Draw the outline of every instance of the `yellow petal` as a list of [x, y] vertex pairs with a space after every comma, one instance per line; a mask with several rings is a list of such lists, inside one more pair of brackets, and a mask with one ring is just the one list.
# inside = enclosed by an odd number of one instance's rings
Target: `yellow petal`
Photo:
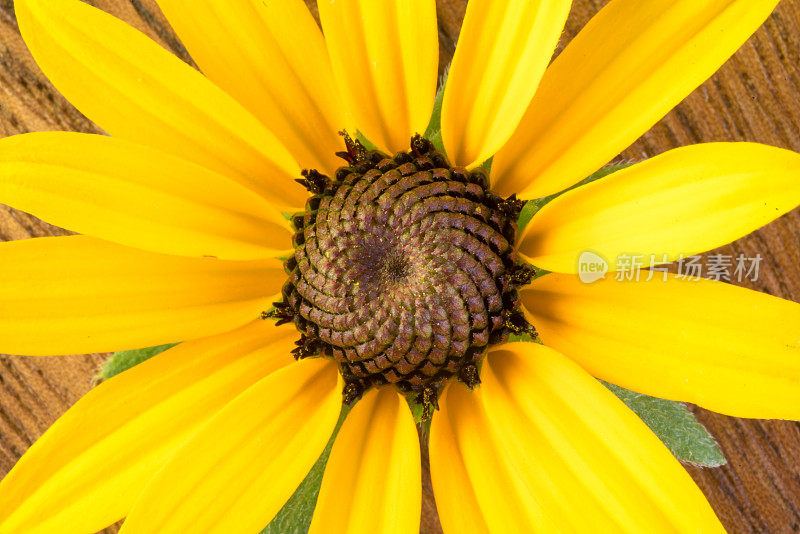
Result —
[[543, 342], [572, 358], [597, 377], [630, 389], [657, 397], [695, 403], [712, 410], [733, 416], [772, 419], [800, 419], [800, 305], [753, 291], [710, 280], [681, 280], [670, 276], [665, 283], [659, 274], [648, 283], [644, 277], [638, 282], [617, 282], [611, 279], [584, 285], [573, 275], [550, 274], [538, 279], [520, 294], [530, 319], [540, 333]]
[[405, 400], [392, 387], [382, 387], [371, 391], [360, 400], [348, 415], [334, 443], [326, 468], [310, 529], [311, 534], [335, 532], [360, 533], [400, 533], [415, 534], [419, 532], [421, 508], [421, 463], [419, 441], [413, 417]]
[[239, 101], [277, 135], [301, 166], [331, 173], [343, 163], [334, 153], [344, 148], [337, 132], [346, 126], [322, 33], [302, 0], [242, 0], [235, 2], [224, 0], [158, 0], [159, 5], [202, 72], [211, 80]]
[[382, 149], [394, 152], [408, 149], [411, 136], [417, 133], [424, 134], [431, 116], [436, 90], [438, 67], [438, 34], [435, 0], [319, 0], [318, 5], [336, 80], [356, 127], [373, 143]]
[[60, 132], [43, 132], [10, 137], [0, 140], [0, 201], [33, 214], [58, 226], [130, 246], [161, 253], [246, 260], [268, 257], [291, 247], [291, 237], [285, 217], [263, 198], [228, 178], [199, 166], [144, 146], [105, 136]]
[[764, 21], [777, 4], [778, 0], [613, 0], [595, 16], [548, 69], [533, 100], [513, 136], [493, 160], [492, 173], [497, 177], [493, 188], [501, 194], [519, 193], [522, 198], [536, 198], [563, 190], [594, 172], [631, 144], [719, 68]]
[[156, 532], [160, 534], [196, 532], [228, 534], [257, 534], [266, 526], [296, 489], [324, 449], [336, 424], [341, 406], [341, 383], [335, 363], [327, 360], [310, 359], [285, 367], [257, 383], [218, 412], [171, 460], [148, 484], [124, 524], [121, 533]]
[[289, 355], [297, 333], [292, 326], [276, 327], [270, 323], [259, 321], [229, 333], [184, 343], [102, 383], [80, 400], [35, 443], [0, 484], [0, 533], [96, 532], [124, 517], [150, 478], [173, 456], [174, 452], [218, 410], [264, 376], [293, 361]]
[[[472, 462], [471, 451], [467, 451], [462, 447], [461, 440], [466, 439], [474, 443], [485, 438], [476, 434], [480, 429], [464, 424], [463, 420], [458, 428], [460, 415], [454, 399], [465, 392], [453, 391], [457, 386], [450, 385], [445, 391], [439, 402], [442, 411], [435, 414], [431, 424], [429, 445], [430, 451], [430, 470], [438, 514], [444, 532], [451, 533], [489, 534], [489, 529], [480, 508], [479, 498], [472, 484], [465, 457], [465, 451]], [[490, 469], [494, 468], [497, 459], [489, 454], [486, 458]]]
[[0, 243], [0, 353], [42, 355], [101, 352], [139, 348], [204, 337], [232, 329], [251, 321], [269, 307], [286, 276], [279, 260], [241, 261], [226, 261], [209, 258], [189, 258], [149, 253], [84, 236], [67, 236]]
[[[551, 349], [532, 343], [511, 343], [491, 352], [481, 371], [482, 385], [472, 392], [457, 383], [448, 388], [432, 427], [431, 464], [450, 462], [437, 445], [447, 439], [459, 452], [487, 527], [494, 532], [725, 532], [702, 494], [673, 455], [621, 401], [577, 365]], [[437, 505], [454, 497], [438, 489], [437, 471], [432, 473]], [[442, 516], [445, 530], [459, 518]], [[444, 509], [459, 513], [453, 503]]]
[[468, 5], [458, 44], [449, 73], [442, 107], [442, 135], [447, 154], [454, 164], [466, 166], [478, 165], [487, 160], [506, 143], [511, 136], [529, 104], [555, 48], [570, 9], [571, 0], [471, 0]]
[[562, 272], [578, 272], [579, 259], [585, 250], [598, 254], [608, 262], [612, 270], [618, 268], [618, 256], [637, 257], [646, 265], [668, 262], [729, 243], [759, 228], [800, 204], [800, 153], [752, 143], [714, 143], [679, 148], [565, 193], [546, 205], [535, 215], [521, 239], [519, 249], [532, 263], [546, 270]]
[[236, 101], [200, 74], [141, 33], [115, 18], [78, 0], [16, 0], [15, 10], [23, 36], [39, 66], [58, 89], [84, 114], [112, 135], [147, 145], [184, 158], [226, 175], [262, 194], [280, 206], [303, 206], [306, 194], [293, 180], [299, 173], [298, 165], [278, 139]]

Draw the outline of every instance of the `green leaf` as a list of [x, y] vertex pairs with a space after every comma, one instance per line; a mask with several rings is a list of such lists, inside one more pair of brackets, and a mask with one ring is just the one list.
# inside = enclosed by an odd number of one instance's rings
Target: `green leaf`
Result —
[[261, 534], [304, 534], [308, 532], [321, 485], [326, 464], [336, 436], [351, 408], [343, 405], [337, 425], [325, 449], [308, 474], [298, 487], [296, 491]]
[[565, 192], [607, 176], [628, 167], [632, 164], [621, 164], [619, 165], [610, 165], [602, 168], [596, 172], [567, 189], [549, 196], [529, 201], [526, 204], [523, 208], [518, 219], [518, 234], [519, 236], [535, 214], [545, 205]]
[[643, 420], [679, 460], [703, 467], [716, 467], [725, 465], [727, 461], [717, 445], [714, 439], [683, 403], [656, 398], [630, 391], [615, 385], [600, 381], [609, 389]]
[[178, 344], [168, 344], [159, 346], [140, 349], [116, 352], [106, 361], [98, 377], [98, 381], [103, 381], [131, 368], [140, 363], [152, 357], [173, 347]]

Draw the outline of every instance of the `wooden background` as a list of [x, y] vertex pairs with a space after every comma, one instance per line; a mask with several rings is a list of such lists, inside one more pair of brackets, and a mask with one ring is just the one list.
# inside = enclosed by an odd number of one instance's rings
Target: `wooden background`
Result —
[[[678, 146], [707, 141], [755, 141], [800, 151], [800, 0], [783, 0], [769, 20], [713, 78], [696, 91], [620, 157], [638, 161]], [[800, 531], [800, 427], [796, 422], [741, 420], [696, 409], [699, 418], [717, 439], [730, 464], [719, 469], [686, 468], [704, 491], [729, 532], [763, 532], [776, 533]], [[0, 476], [7, 472], [37, 437], [90, 387], [103, 355], [56, 358], [0, 356]], [[96, 127], [68, 104], [39, 71], [19, 36], [11, 0], [0, 0], [0, 136], [43, 130], [97, 131]], [[800, 210], [796, 210], [749, 236], [719, 250], [727, 254], [764, 255], [760, 280], [747, 286], [770, 294], [800, 302]], [[188, 56], [152, 0], [93, 0], [93, 4], [131, 23], [186, 60]], [[67, 233], [30, 216], [0, 205], [0, 241]], [[467, 0], [438, 0], [442, 67], [452, 56]], [[605, 0], [576, 0], [562, 40], [562, 48], [603, 4]], [[431, 533], [440, 531], [429, 486], [425, 495], [421, 532]]]

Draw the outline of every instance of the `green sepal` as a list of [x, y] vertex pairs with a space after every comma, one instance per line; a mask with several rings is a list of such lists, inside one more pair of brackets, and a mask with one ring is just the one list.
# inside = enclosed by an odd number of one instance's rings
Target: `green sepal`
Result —
[[177, 345], [177, 343], [139, 349], [116, 352], [106, 361], [101, 370], [98, 377], [98, 381], [104, 381], [135, 366], [148, 359]]
[[640, 417], [679, 460], [703, 467], [717, 467], [725, 465], [727, 461], [714, 439], [683, 403], [656, 398], [630, 391], [615, 385], [600, 381]]
[[351, 407], [343, 405], [337, 424], [326, 447], [310, 471], [293, 494], [261, 534], [306, 534], [310, 526], [320, 489], [325, 468], [335, 439]]
[[441, 78], [435, 98], [431, 119], [424, 135], [424, 137], [431, 141], [436, 149], [443, 154], [447, 154], [446, 153], [443, 143], [441, 128], [441, 114], [445, 87], [448, 73], [446, 71]]
[[406, 396], [406, 400], [415, 422], [415, 423], [419, 424], [422, 422], [422, 418], [424, 407], [421, 403], [416, 402], [415, 398], [417, 394], [411, 394]]
[[378, 147], [368, 139], [366, 137], [360, 130], [357, 130], [356, 135], [356, 139], [369, 151], [378, 150]]
[[520, 342], [531, 342], [539, 344], [542, 344], [538, 337], [534, 338], [529, 334], [525, 333], [521, 334], [514, 334], [510, 334], [507, 343]]

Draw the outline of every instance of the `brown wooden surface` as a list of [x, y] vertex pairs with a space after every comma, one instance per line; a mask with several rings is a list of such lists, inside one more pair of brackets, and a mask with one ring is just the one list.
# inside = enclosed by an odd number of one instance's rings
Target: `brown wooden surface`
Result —
[[[800, 0], [784, 0], [762, 29], [712, 78], [620, 157], [639, 160], [678, 146], [705, 141], [756, 141], [800, 151]], [[795, 422], [740, 420], [696, 409], [699, 418], [716, 437], [730, 464], [717, 470], [686, 467], [708, 497], [729, 532], [792, 532], [800, 530], [800, 426]], [[0, 477], [4, 474], [39, 435], [90, 387], [102, 355], [38, 358], [0, 356]], [[43, 130], [97, 131], [96, 127], [67, 103], [41, 74], [26, 49], [18, 33], [11, 0], [0, 0], [0, 136]], [[800, 302], [800, 211], [796, 210], [763, 229], [721, 250], [727, 253], [763, 254], [762, 279], [748, 287]], [[128, 21], [186, 60], [191, 61], [152, 0], [94, 0], [94, 4]], [[0, 241], [66, 233], [30, 216], [0, 205]], [[467, 0], [439, 0], [440, 36], [442, 48], [441, 66], [446, 66], [453, 51]], [[605, 0], [576, 0], [562, 41], [567, 43], [603, 4]], [[429, 485], [426, 489], [421, 531], [439, 532]]]

